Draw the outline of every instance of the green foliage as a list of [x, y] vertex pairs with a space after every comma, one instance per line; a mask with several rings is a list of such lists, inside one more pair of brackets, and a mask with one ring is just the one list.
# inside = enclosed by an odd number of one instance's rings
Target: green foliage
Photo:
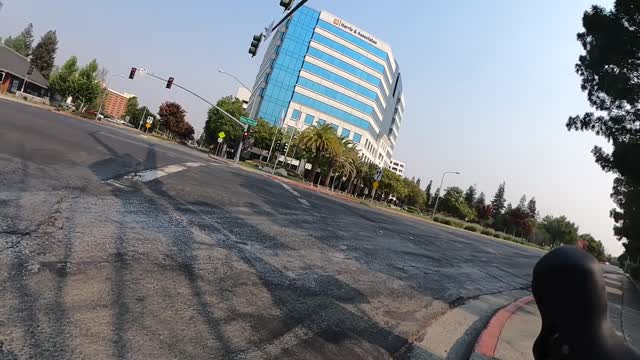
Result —
[[607, 255], [606, 257], [604, 246], [600, 241], [595, 239], [591, 234], [582, 234], [578, 237], [580, 241], [584, 241], [586, 246], [583, 248], [597, 259], [602, 262], [606, 261]]
[[101, 92], [101, 88], [99, 82], [97, 81], [98, 65], [96, 60], [94, 59], [78, 71], [75, 77], [73, 77], [71, 82], [72, 88], [71, 95], [76, 101], [80, 103], [81, 107], [89, 104], [96, 100]]
[[489, 236], [494, 236], [495, 232], [493, 230], [485, 228], [483, 228], [481, 232], [481, 234]]
[[430, 180], [425, 190], [425, 208], [428, 208], [430, 205], [433, 197], [432, 192], [432, 188], [433, 182], [434, 181]]
[[12, 49], [27, 58], [31, 55], [33, 44], [33, 26], [30, 22], [28, 25], [18, 36], [14, 37], [11, 36], [5, 39], [4, 45]]
[[532, 197], [529, 201], [527, 205], [527, 210], [532, 218], [537, 219], [539, 215], [538, 216], [537, 203], [535, 197]]
[[608, 153], [601, 147], [595, 146], [592, 151], [596, 161], [604, 171], [615, 174], [612, 197], [617, 209], [610, 211], [614, 222], [614, 234], [624, 243], [625, 251], [636, 258], [640, 255], [640, 172], [638, 159], [640, 154], [640, 130], [638, 126], [640, 103], [640, 88], [637, 83], [640, 72], [640, 7], [637, 0], [616, 0], [611, 11], [597, 5], [585, 12], [582, 21], [585, 31], [578, 34], [578, 39], [584, 50], [584, 54], [580, 56], [575, 70], [582, 79], [581, 89], [587, 93], [587, 97], [591, 105], [596, 111], [570, 117], [566, 125], [568, 130], [589, 131], [603, 137], [613, 145], [613, 153]]
[[467, 221], [473, 221], [476, 217], [475, 211], [468, 206], [466, 202], [463, 190], [457, 187], [449, 187], [446, 191], [440, 202], [439, 208], [440, 210], [457, 218]]
[[136, 97], [132, 97], [127, 100], [126, 109], [124, 115], [125, 117], [129, 116], [129, 122], [135, 126], [137, 127], [139, 125], [140, 121], [140, 117], [136, 116], [138, 115], [139, 105], [138, 98]]
[[493, 208], [494, 217], [501, 215], [505, 209], [506, 197], [505, 199], [506, 184], [505, 182], [501, 183], [498, 188], [491, 203], [492, 210]]
[[477, 190], [476, 190], [475, 186], [471, 185], [466, 191], [464, 197], [465, 202], [469, 207], [470, 208], [475, 208]]
[[549, 234], [550, 233], [547, 233], [542, 224], [537, 224], [537, 226], [535, 227], [531, 236], [531, 241], [535, 244], [542, 246], [550, 246], [553, 244], [553, 240]]
[[309, 181], [313, 181], [316, 173], [320, 166], [320, 163], [324, 155], [330, 157], [337, 153], [342, 145], [339, 138], [336, 133], [335, 129], [328, 124], [317, 126], [310, 126], [303, 131], [298, 138], [298, 144], [303, 148], [305, 148], [314, 154], [311, 160], [312, 167], [309, 176]]
[[50, 30], [43, 35], [31, 54], [31, 62], [40, 73], [48, 80], [54, 67], [55, 59], [58, 47], [58, 41], [56, 31]]
[[[243, 132], [243, 128], [233, 120], [212, 106], [208, 112], [207, 121], [206, 121], [204, 130], [205, 134], [205, 142], [210, 145], [216, 143], [220, 132], [224, 132], [226, 136], [225, 141], [233, 140], [231, 141], [239, 140], [241, 137]], [[218, 100], [216, 106], [222, 109], [237, 119], [244, 116], [248, 116], [241, 100], [233, 96], [227, 96]]]
[[568, 245], [573, 245], [577, 242], [578, 236], [578, 228], [574, 223], [569, 221], [565, 216], [556, 217], [550, 216], [546, 216], [540, 224], [549, 235], [551, 239], [551, 245], [555, 246], [563, 244]]
[[465, 230], [475, 232], [480, 232], [481, 230], [481, 228], [475, 225], [466, 225], [464, 228]]
[[266, 150], [270, 149], [272, 141], [276, 133], [277, 128], [263, 119], [257, 119], [257, 124], [252, 130], [252, 137], [254, 140], [254, 146], [261, 149]]
[[61, 68], [52, 72], [49, 82], [50, 89], [64, 98], [66, 98], [73, 95], [74, 83], [73, 81], [77, 74], [78, 70], [78, 62], [76, 57], [72, 56], [65, 62]]

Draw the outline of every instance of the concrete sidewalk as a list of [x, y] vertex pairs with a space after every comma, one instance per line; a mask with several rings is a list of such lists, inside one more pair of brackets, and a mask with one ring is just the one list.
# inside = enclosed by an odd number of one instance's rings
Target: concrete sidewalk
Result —
[[[540, 314], [533, 298], [527, 297], [513, 303], [496, 313], [478, 340], [474, 353], [470, 358], [476, 360], [485, 359], [514, 360], [518, 359], [533, 360], [532, 348], [541, 326]], [[636, 285], [623, 273], [617, 268], [605, 266], [604, 275], [609, 305], [609, 320], [617, 333], [624, 337], [627, 343], [636, 350], [640, 350], [640, 293]]]

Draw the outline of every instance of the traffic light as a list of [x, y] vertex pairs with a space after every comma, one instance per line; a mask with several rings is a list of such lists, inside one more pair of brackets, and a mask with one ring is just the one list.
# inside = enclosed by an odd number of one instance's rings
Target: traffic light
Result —
[[283, 7], [285, 12], [291, 9], [292, 6], [294, 2], [294, 0], [281, 0], [280, 2], [280, 6]]
[[137, 68], [133, 67], [132, 67], [130, 72], [129, 79], [134, 79], [136, 72], [137, 72]]
[[167, 89], [171, 89], [172, 85], [173, 85], [174, 79], [173, 77], [169, 77], [167, 82], [166, 87]]
[[244, 131], [243, 134], [242, 138], [243, 140], [244, 141], [248, 139], [249, 135], [249, 131]]
[[31, 64], [27, 73], [27, 75], [32, 75], [34, 71], [35, 67], [33, 64]]
[[283, 148], [283, 152], [287, 153], [288, 151], [289, 145], [290, 144], [285, 142]]
[[263, 33], [255, 35], [254, 34], [249, 51], [249, 52], [254, 58], [257, 54], [258, 50], [263, 38]]
[[282, 140], [281, 139], [277, 139], [275, 146], [274, 151], [278, 152], [280, 149], [282, 144]]

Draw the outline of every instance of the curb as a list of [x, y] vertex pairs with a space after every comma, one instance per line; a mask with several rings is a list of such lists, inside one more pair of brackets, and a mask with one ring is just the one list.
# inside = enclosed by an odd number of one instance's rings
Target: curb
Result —
[[475, 346], [474, 352], [471, 357], [471, 359], [491, 359], [494, 357], [499, 339], [503, 329], [510, 318], [519, 310], [534, 300], [533, 296], [527, 296], [516, 301], [508, 305], [500, 310], [492, 317], [487, 326], [482, 332]]

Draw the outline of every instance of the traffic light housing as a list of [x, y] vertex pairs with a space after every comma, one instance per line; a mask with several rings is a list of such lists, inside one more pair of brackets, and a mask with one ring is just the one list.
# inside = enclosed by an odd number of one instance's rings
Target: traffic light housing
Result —
[[260, 34], [254, 35], [251, 44], [250, 48], [248, 52], [254, 57], [256, 56], [260, 45], [263, 39], [263, 35], [262, 33]]
[[290, 143], [285, 142], [283, 148], [283, 152], [286, 152], [284, 153], [288, 152], [289, 144]]
[[282, 145], [282, 141], [281, 139], [277, 139], [276, 142], [274, 150], [275, 151], [277, 152], [281, 150], [280, 149]]
[[169, 77], [167, 82], [166, 87], [167, 89], [171, 89], [172, 85], [173, 85], [174, 79], [173, 77]]
[[133, 67], [132, 67], [130, 72], [129, 79], [134, 79], [136, 72], [137, 72], [137, 68]]
[[32, 75], [35, 69], [35, 66], [32, 64], [31, 64], [27, 73], [27, 75]]
[[244, 130], [243, 135], [242, 137], [243, 141], [248, 139], [249, 135], [249, 131], [245, 131]]
[[280, 6], [283, 7], [285, 12], [291, 9], [292, 5], [293, 7], [294, 0], [281, 0], [280, 2]]

